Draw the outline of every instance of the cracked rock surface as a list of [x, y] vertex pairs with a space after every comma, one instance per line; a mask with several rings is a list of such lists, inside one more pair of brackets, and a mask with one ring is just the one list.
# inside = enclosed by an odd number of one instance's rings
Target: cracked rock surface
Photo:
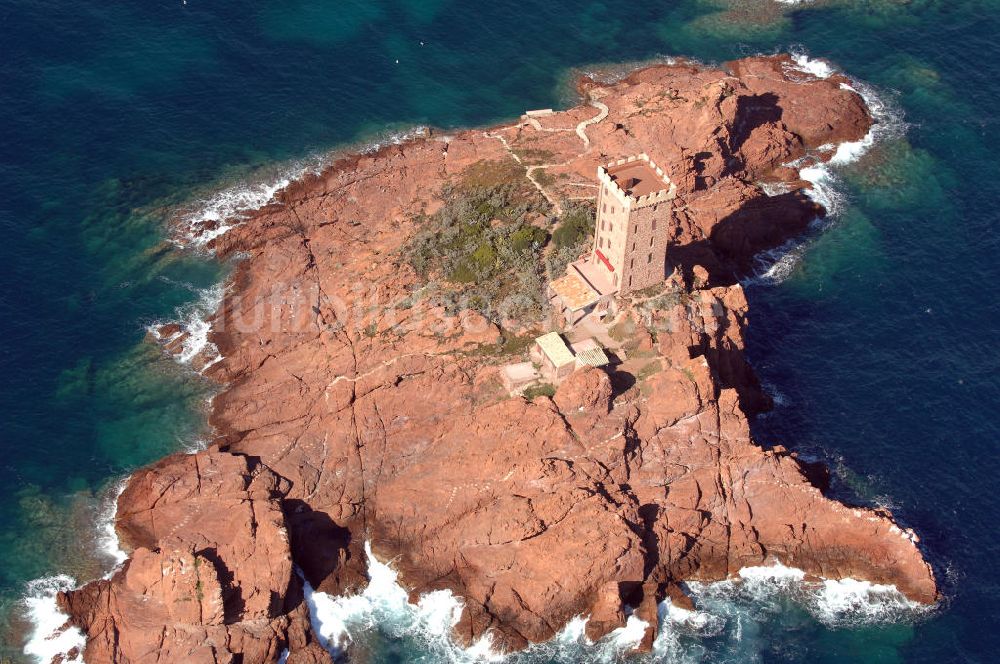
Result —
[[[391, 558], [414, 595], [445, 587], [466, 600], [456, 638], [470, 641], [491, 630], [497, 646], [513, 650], [552, 637], [572, 616], [591, 614], [588, 633], [594, 639], [624, 623], [626, 603], [656, 615], [654, 599], [680, 597], [679, 581], [725, 579], [742, 567], [779, 561], [818, 576], [892, 583], [913, 600], [934, 602], [936, 583], [914, 540], [887, 513], [835, 503], [809, 482], [805, 466], [783, 448], [763, 449], [750, 436], [747, 416], [768, 404], [742, 353], [749, 306], [735, 277], [757, 253], [801, 232], [819, 211], [784, 164], [830, 143], [863, 138], [872, 123], [863, 101], [840, 77], [812, 79], [781, 56], [752, 58], [717, 69], [683, 63], [642, 69], [611, 85], [584, 79], [582, 106], [531, 122], [415, 139], [368, 154], [348, 156], [288, 187], [277, 199], [213, 242], [220, 257], [243, 254], [211, 334], [223, 357], [205, 372], [223, 385], [210, 420], [220, 435], [205, 452], [172, 456], [135, 474], [119, 500], [117, 529], [130, 558], [118, 572], [59, 598], [74, 623], [87, 634], [87, 662], [275, 662], [287, 647], [290, 663], [330, 661], [312, 633], [295, 565], [317, 590], [336, 594], [358, 590], [365, 582], [363, 542], [383, 561]], [[479, 161], [509, 162], [527, 150], [545, 151], [544, 169], [553, 177], [531, 179], [552, 201], [593, 196], [597, 165], [631, 154], [648, 152], [678, 185], [668, 257], [685, 297], [653, 311], [641, 346], [656, 365], [640, 385], [595, 369], [578, 370], [552, 397], [509, 398], [498, 388], [497, 367], [508, 359], [478, 351], [496, 346], [500, 331], [485, 319], [451, 317], [425, 303], [385, 310], [421, 287], [420, 279], [398, 254], [417, 226], [416, 213], [437, 210], [442, 187]], [[758, 181], [783, 181], [786, 193], [766, 196]], [[410, 324], [422, 318], [440, 322], [433, 330]]]

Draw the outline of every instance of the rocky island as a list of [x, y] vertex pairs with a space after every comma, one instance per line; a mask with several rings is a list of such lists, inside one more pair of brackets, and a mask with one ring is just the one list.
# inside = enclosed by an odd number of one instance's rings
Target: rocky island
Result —
[[[864, 101], [841, 75], [817, 79], [778, 56], [745, 59], [714, 68], [685, 62], [647, 67], [614, 82], [579, 81], [583, 104], [563, 112], [530, 112], [513, 124], [448, 134], [434, 131], [341, 160], [293, 184], [223, 234], [206, 227], [218, 257], [241, 257], [209, 336], [216, 349], [197, 358], [205, 374], [222, 385], [210, 418], [218, 436], [204, 452], [174, 455], [134, 474], [118, 501], [116, 528], [130, 559], [110, 576], [59, 596], [61, 606], [86, 636], [87, 662], [278, 662], [329, 662], [310, 624], [303, 583], [333, 595], [356, 592], [366, 584], [366, 542], [379, 560], [391, 560], [414, 598], [431, 590], [449, 589], [465, 603], [454, 637], [468, 643], [490, 633], [495, 649], [512, 650], [549, 639], [575, 616], [588, 616], [587, 633], [593, 640], [624, 624], [631, 606], [648, 624], [644, 647], [655, 636], [657, 602], [687, 603], [683, 582], [725, 580], [747, 566], [783, 563], [817, 578], [853, 578], [894, 585], [911, 600], [930, 604], [938, 598], [935, 580], [912, 532], [898, 526], [887, 511], [845, 505], [824, 497], [825, 470], [778, 446], [764, 448], [750, 437], [748, 418], [770, 404], [742, 353], [750, 312], [738, 278], [750, 270], [755, 255], [803, 232], [822, 209], [810, 198], [794, 164], [831, 158], [835, 144], [863, 139], [873, 123]], [[600, 171], [632, 155], [642, 155], [662, 180], [651, 246], [662, 241], [662, 279], [634, 290], [617, 281], [626, 262], [647, 254], [625, 239], [620, 257], [604, 245]], [[607, 361], [575, 362], [567, 373], [545, 374], [545, 342], [535, 341], [555, 331], [575, 349], [588, 340]], [[614, 292], [572, 276], [580, 261], [604, 260]], [[164, 328], [157, 334], [168, 349], [177, 352], [185, 342], [184, 330]], [[618, 177], [622, 194], [638, 200], [643, 176]], [[558, 282], [566, 274], [584, 285]]]

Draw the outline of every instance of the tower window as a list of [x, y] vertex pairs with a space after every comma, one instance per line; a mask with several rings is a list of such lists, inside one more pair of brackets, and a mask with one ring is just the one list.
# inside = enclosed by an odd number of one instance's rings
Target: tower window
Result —
[[656, 231], [657, 227], [657, 222], [656, 218], [653, 218], [652, 221], [651, 228], [652, 226], [652, 231]]
[[651, 252], [648, 254], [647, 263], [651, 263], [652, 261], [652, 252]]
[[651, 235], [650, 240], [650, 247], [653, 247], [654, 241], [654, 239]]
[[602, 210], [603, 212], [607, 212], [607, 205], [608, 204], [604, 203], [602, 205]]

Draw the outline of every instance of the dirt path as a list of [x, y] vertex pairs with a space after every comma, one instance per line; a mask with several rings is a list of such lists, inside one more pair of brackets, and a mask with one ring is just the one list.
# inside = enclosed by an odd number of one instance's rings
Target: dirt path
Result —
[[584, 143], [585, 148], [584, 153], [590, 149], [590, 140], [585, 131], [587, 126], [601, 122], [608, 116], [609, 110], [605, 103], [592, 99], [589, 102], [591, 106], [599, 109], [599, 114], [591, 119], [580, 122], [576, 128], [576, 133]]
[[[536, 171], [564, 165], [573, 161], [586, 153], [590, 150], [591, 142], [586, 133], [586, 127], [601, 122], [608, 116], [609, 112], [607, 105], [599, 101], [592, 99], [588, 103], [599, 110], [598, 114], [577, 124], [574, 131], [580, 138], [584, 145], [584, 150], [571, 158], [562, 162], [527, 166], [511, 147], [505, 137], [497, 133], [484, 133], [485, 136], [499, 140], [510, 155], [516, 162], [526, 168], [526, 176], [533, 185], [552, 206], [557, 216], [562, 216], [563, 210], [557, 199], [537, 179], [535, 175]], [[559, 132], [571, 130], [566, 128], [543, 128], [536, 118], [529, 118], [528, 123], [537, 131]], [[588, 196], [577, 196], [571, 200], [582, 200], [592, 198]], [[579, 186], [592, 186], [594, 185], [580, 183]]]

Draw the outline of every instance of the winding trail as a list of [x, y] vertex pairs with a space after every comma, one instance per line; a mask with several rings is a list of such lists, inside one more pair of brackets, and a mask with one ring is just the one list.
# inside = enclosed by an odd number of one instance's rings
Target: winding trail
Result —
[[[609, 109], [607, 105], [595, 99], [591, 98], [588, 103], [600, 112], [593, 117], [578, 123], [574, 130], [584, 144], [584, 150], [570, 159], [561, 162], [527, 166], [511, 147], [505, 137], [498, 133], [490, 133], [484, 132], [484, 136], [499, 140], [515, 162], [526, 168], [526, 177], [554, 209], [556, 216], [562, 216], [563, 210], [558, 201], [535, 176], [535, 171], [565, 165], [584, 155], [590, 150], [591, 142], [586, 132], [587, 127], [598, 123], [606, 119], [609, 113]], [[526, 121], [537, 131], [557, 132], [572, 131], [567, 128], [543, 128], [536, 118], [531, 117]], [[593, 198], [589, 196], [577, 196], [570, 200], [583, 200]], [[595, 185], [576, 182], [577, 186], [596, 187]], [[511, 129], [506, 127], [502, 129]]]
[[591, 119], [580, 122], [577, 126], [575, 131], [584, 143], [585, 152], [590, 150], [590, 140], [585, 131], [587, 126], [603, 121], [609, 115], [609, 109], [605, 103], [592, 99], [588, 102], [592, 106], [599, 109], [599, 114]]

